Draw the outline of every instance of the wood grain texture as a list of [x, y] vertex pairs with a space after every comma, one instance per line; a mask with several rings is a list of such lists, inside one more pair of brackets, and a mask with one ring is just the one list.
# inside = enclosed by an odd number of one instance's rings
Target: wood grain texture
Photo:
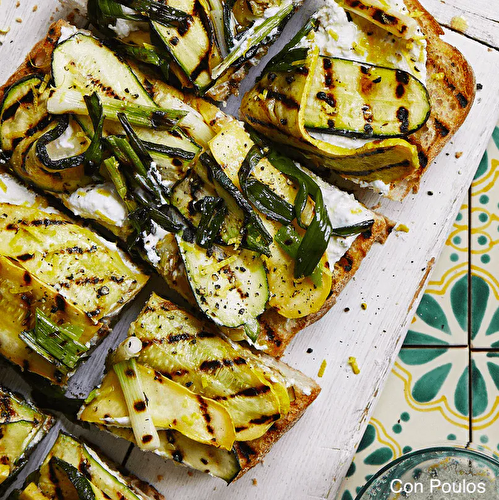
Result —
[[[187, 474], [187, 470], [165, 462], [157, 457], [134, 450], [126, 465], [133, 473], [156, 484], [165, 495], [183, 500], [206, 499], [279, 499], [334, 498], [400, 347], [417, 305], [419, 296], [429, 275], [429, 266], [437, 259], [499, 115], [499, 83], [497, 76], [499, 53], [455, 33], [449, 33], [445, 38], [463, 52], [474, 68], [477, 79], [483, 86], [464, 125], [425, 175], [419, 195], [408, 198], [401, 204], [383, 200], [379, 211], [411, 228], [409, 233], [394, 233], [384, 247], [377, 246], [364, 262], [354, 280], [349, 284], [333, 309], [320, 322], [299, 333], [283, 360], [316, 378], [322, 360], [328, 361], [324, 377], [319, 381], [324, 391], [298, 424], [274, 447], [263, 463], [229, 488], [222, 482], [199, 473]], [[0, 80], [5, 81], [37, 40], [43, 37], [56, 7], [61, 9], [57, 0], [21, 0], [17, 9], [15, 0], [2, 0], [0, 4], [0, 30], [11, 27], [0, 48]], [[160, 279], [153, 281], [121, 318], [110, 337], [98, 348], [72, 381], [70, 394], [85, 395], [101, 376], [107, 350], [123, 338], [130, 322], [137, 314], [151, 289], [164, 296], [166, 289]], [[83, 431], [91, 441], [106, 449], [107, 454], [120, 461], [125, 455], [128, 445], [98, 431]], [[289, 25], [269, 56], [275, 53], [320, 2], [315, 0], [306, 5]], [[29, 390], [15, 371], [0, 364], [0, 381], [14, 389]], [[56, 436], [53, 430], [49, 439], [43, 442], [19, 480], [36, 467]], [[438, 0], [424, 0], [424, 5], [443, 19], [452, 18]], [[488, 5], [493, 6], [494, 1], [474, 0], [473, 5], [475, 15], [481, 17]], [[347, 363], [349, 356], [355, 356], [361, 369], [360, 375], [354, 375]], [[260, 69], [250, 72], [242, 91], [251, 87]], [[225, 110], [237, 115], [239, 100], [233, 97]], [[471, 3], [466, 0], [448, 0], [449, 9]], [[373, 195], [363, 195], [363, 201], [372, 206], [380, 201]], [[69, 431], [81, 434], [80, 430], [65, 421], [61, 425]], [[61, 10], [54, 17], [64, 16], [66, 12]], [[363, 302], [367, 304], [367, 310], [360, 309]], [[464, 152], [458, 160], [455, 152]], [[498, 38], [492, 33], [492, 42]], [[251, 482], [257, 478], [257, 487]]]
[[452, 19], [457, 16], [462, 16], [467, 21], [468, 27], [465, 32], [465, 35], [482, 42], [492, 47], [499, 49], [499, 3], [495, 0], [420, 0], [422, 5], [433, 14], [439, 23], [446, 27], [450, 27], [452, 23]]

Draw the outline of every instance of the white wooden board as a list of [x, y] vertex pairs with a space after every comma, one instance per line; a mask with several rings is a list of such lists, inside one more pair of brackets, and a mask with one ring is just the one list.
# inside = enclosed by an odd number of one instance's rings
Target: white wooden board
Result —
[[[418, 195], [409, 197], [401, 204], [382, 200], [380, 210], [391, 218], [408, 225], [410, 233], [394, 233], [384, 247], [376, 246], [362, 265], [354, 280], [349, 284], [336, 305], [322, 320], [299, 334], [289, 349], [284, 360], [315, 378], [323, 359], [327, 360], [327, 370], [320, 382], [324, 391], [303, 418], [273, 449], [264, 462], [236, 484], [226, 487], [222, 481], [164, 462], [157, 457], [134, 450], [125, 464], [132, 472], [154, 483], [169, 498], [175, 496], [178, 500], [211, 499], [278, 499], [334, 498], [400, 347], [417, 305], [418, 292], [423, 289], [433, 262], [437, 259], [499, 115], [499, 53], [456, 33], [449, 33], [446, 38], [461, 50], [472, 64], [478, 81], [483, 87], [465, 124], [433, 165], [429, 167]], [[14, 0], [0, 0], [0, 30], [11, 27], [0, 50], [0, 81], [4, 81], [14, 70], [34, 43], [44, 35], [55, 8], [59, 5], [57, 0], [21, 0], [18, 9]], [[99, 380], [107, 349], [125, 335], [127, 326], [137, 313], [151, 288], [164, 294], [164, 284], [156, 279], [118, 323], [112, 335], [95, 352], [73, 381], [70, 392], [84, 394]], [[116, 460], [123, 460], [127, 449], [126, 444], [97, 431], [84, 433]], [[26, 392], [27, 388], [13, 370], [0, 363], [0, 382]], [[314, 4], [308, 3], [286, 29], [279, 45], [289, 38], [314, 8]], [[37, 451], [23, 476], [37, 466], [51, 441], [46, 441]], [[362, 373], [354, 376], [347, 362], [350, 355], [357, 358]], [[244, 83], [243, 90], [249, 88], [258, 72], [257, 68]], [[238, 98], [230, 101], [227, 110], [237, 114]], [[380, 200], [369, 194], [362, 199], [371, 206]], [[62, 422], [66, 429], [76, 431], [66, 422]], [[439, 0], [427, 0], [424, 4], [431, 4]], [[360, 309], [363, 302], [367, 304], [367, 310]], [[455, 152], [464, 152], [458, 160]], [[307, 348], [312, 348], [314, 353], [306, 354]]]

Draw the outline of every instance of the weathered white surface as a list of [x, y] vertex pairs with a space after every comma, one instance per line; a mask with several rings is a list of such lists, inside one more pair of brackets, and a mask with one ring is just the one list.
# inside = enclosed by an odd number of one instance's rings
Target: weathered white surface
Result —
[[495, 48], [499, 48], [499, 3], [495, 0], [418, 0], [426, 9], [433, 14], [440, 24], [450, 27], [453, 17], [464, 17], [468, 25], [464, 35], [483, 42]]
[[[327, 368], [321, 383], [323, 392], [301, 421], [273, 449], [262, 466], [258, 466], [239, 482], [229, 487], [222, 482], [199, 473], [187, 474], [187, 470], [135, 450], [126, 464], [131, 471], [155, 483], [166, 495], [180, 500], [209, 499], [277, 499], [334, 498], [402, 341], [417, 304], [414, 300], [415, 292], [422, 289], [428, 276], [429, 263], [437, 258], [499, 114], [499, 53], [455, 33], [449, 33], [448, 40], [458, 46], [473, 65], [478, 81], [484, 85], [466, 123], [425, 176], [419, 195], [406, 199], [403, 204], [382, 201], [380, 211], [410, 227], [410, 233], [394, 233], [384, 247], [377, 246], [363, 264], [355, 279], [350, 283], [337, 304], [325, 318], [300, 334], [290, 348], [285, 360], [315, 378], [322, 360], [327, 359]], [[38, 0], [38, 11], [32, 12], [37, 0], [22, 0], [19, 8], [15, 8], [15, 0], [0, 0], [0, 31], [10, 25], [11, 29], [0, 49], [0, 81], [4, 82], [25, 56], [28, 49], [45, 34], [57, 0]], [[134, 318], [147, 296], [147, 290], [121, 319], [111, 337], [97, 349], [71, 384], [72, 394], [85, 394], [100, 377], [107, 349], [125, 335], [128, 323]], [[125, 456], [127, 445], [101, 433], [85, 431], [85, 435], [105, 449], [108, 454], [119, 460]], [[288, 39], [319, 2], [308, 3], [290, 24], [273, 53]], [[27, 389], [14, 371], [0, 364], [0, 381], [13, 388]], [[47, 439], [36, 452], [26, 471], [34, 470], [51, 441]], [[495, 1], [474, 0], [473, 7], [477, 13], [487, 12], [488, 5], [494, 11]], [[425, 0], [425, 5], [448, 17], [445, 5], [437, 0]], [[362, 371], [355, 377], [347, 363], [349, 356], [355, 356]], [[244, 83], [243, 89], [248, 89], [261, 69], [256, 69]], [[156, 280], [149, 288], [164, 294], [163, 282]], [[226, 109], [237, 114], [238, 102], [234, 97]], [[368, 196], [363, 200], [372, 205], [379, 201], [376, 197]], [[452, 0], [455, 5], [472, 3], [467, 0]], [[369, 305], [365, 311], [359, 307], [363, 301]], [[75, 432], [75, 428], [64, 422], [68, 431]], [[460, 159], [455, 158], [455, 152], [464, 152]], [[308, 347], [313, 347], [313, 354], [305, 354]], [[21, 24], [15, 22], [15, 18], [22, 18]], [[251, 484], [254, 477], [259, 485]]]

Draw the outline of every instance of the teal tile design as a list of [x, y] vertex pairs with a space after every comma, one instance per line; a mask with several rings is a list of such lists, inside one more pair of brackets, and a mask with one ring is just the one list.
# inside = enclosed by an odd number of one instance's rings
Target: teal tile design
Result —
[[473, 387], [473, 408], [472, 431], [473, 441], [493, 453], [499, 458], [499, 352], [494, 352], [472, 352], [472, 358], [475, 371]]
[[472, 321], [472, 344], [474, 348], [499, 348], [499, 179], [499, 127], [497, 127], [472, 185], [471, 196], [471, 269], [476, 290], [472, 293], [473, 308]]
[[459, 442], [464, 444], [468, 441], [469, 433], [468, 369], [469, 359], [467, 348], [438, 348], [429, 349], [421, 348], [406, 348], [402, 350], [384, 389], [376, 410], [358, 447], [356, 455], [337, 498], [342, 500], [353, 499], [369, 477], [392, 460], [418, 448], [434, 445], [435, 443], [446, 444]]
[[472, 186], [452, 229], [441, 257], [436, 266], [389, 379], [338, 496], [338, 500], [353, 500], [367, 480], [389, 461], [413, 450], [429, 446], [471, 443], [472, 447], [494, 453], [499, 459], [499, 124], [491, 139], [490, 144], [477, 170]]
[[441, 256], [436, 265], [405, 340], [404, 346], [427, 346], [432, 345], [465, 346], [468, 342], [468, 275], [469, 259], [467, 230], [468, 232], [468, 207], [467, 197], [456, 219]]

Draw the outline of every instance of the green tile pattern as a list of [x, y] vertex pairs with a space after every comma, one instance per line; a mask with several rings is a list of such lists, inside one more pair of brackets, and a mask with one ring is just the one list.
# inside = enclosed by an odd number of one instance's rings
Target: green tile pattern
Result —
[[499, 123], [476, 173], [473, 183], [457, 217], [442, 254], [433, 272], [398, 358], [339, 493], [338, 500], [353, 500], [368, 479], [391, 460], [413, 450], [435, 445], [472, 443], [475, 448], [489, 451], [499, 457]]

